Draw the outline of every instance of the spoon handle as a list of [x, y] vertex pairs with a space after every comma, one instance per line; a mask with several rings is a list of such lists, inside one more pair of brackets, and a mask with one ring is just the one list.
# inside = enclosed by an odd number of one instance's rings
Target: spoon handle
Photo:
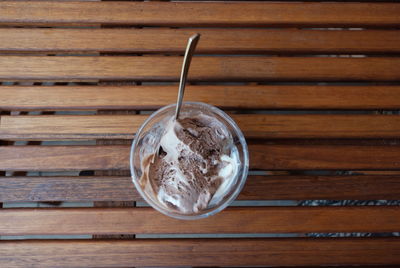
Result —
[[186, 82], [189, 69], [191, 61], [193, 55], [197, 44], [200, 38], [200, 34], [195, 34], [189, 38], [184, 57], [183, 62], [181, 73], [179, 86], [179, 90], [177, 102], [175, 114], [175, 120], [177, 120], [180, 112], [183, 99]]

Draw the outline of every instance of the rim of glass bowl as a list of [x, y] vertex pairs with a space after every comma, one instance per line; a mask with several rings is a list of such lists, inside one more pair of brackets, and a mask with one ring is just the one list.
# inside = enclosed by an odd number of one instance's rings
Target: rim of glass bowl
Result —
[[155, 209], [163, 214], [174, 218], [187, 220], [191, 220], [205, 218], [215, 214], [223, 210], [235, 200], [243, 188], [247, 179], [249, 164], [249, 155], [246, 141], [242, 132], [234, 120], [230, 116], [220, 109], [214, 106], [200, 102], [183, 102], [182, 107], [187, 105], [196, 107], [205, 107], [208, 109], [224, 118], [233, 128], [239, 138], [239, 142], [243, 148], [243, 166], [243, 171], [242, 175], [239, 179], [239, 185], [229, 197], [222, 203], [214, 208], [203, 210], [205, 211], [198, 214], [182, 214], [175, 212], [168, 211], [167, 209], [154, 202], [147, 195], [139, 184], [139, 179], [134, 170], [134, 153], [138, 143], [140, 134], [153, 118], [164, 111], [176, 106], [175, 103], [162, 107], [153, 113], [148, 117], [137, 131], [132, 143], [130, 153], [130, 168], [132, 180], [137, 190], [145, 201]]

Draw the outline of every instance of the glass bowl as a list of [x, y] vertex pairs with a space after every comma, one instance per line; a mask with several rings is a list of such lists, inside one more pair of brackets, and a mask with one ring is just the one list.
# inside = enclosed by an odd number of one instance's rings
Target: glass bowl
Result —
[[227, 207], [230, 203], [234, 201], [244, 186], [247, 176], [249, 164], [248, 148], [244, 137], [240, 129], [230, 116], [221, 110], [213, 106], [204, 103], [196, 102], [183, 102], [181, 110], [180, 117], [186, 117], [200, 113], [214, 117], [226, 126], [231, 135], [238, 152], [238, 161], [239, 159], [238, 171], [233, 181], [218, 201], [209, 204], [207, 208], [192, 214], [185, 214], [167, 207], [158, 200], [156, 196], [148, 194], [142, 187], [140, 183], [140, 179], [142, 175], [142, 169], [141, 164], [143, 156], [150, 154], [155, 152], [165, 128], [167, 122], [174, 116], [176, 104], [172, 104], [164, 107], [153, 113], [143, 124], [138, 130], [131, 146], [130, 161], [131, 176], [134, 184], [137, 190], [145, 201], [155, 209], [164, 214], [171, 217], [188, 220], [204, 218], [213, 215]]

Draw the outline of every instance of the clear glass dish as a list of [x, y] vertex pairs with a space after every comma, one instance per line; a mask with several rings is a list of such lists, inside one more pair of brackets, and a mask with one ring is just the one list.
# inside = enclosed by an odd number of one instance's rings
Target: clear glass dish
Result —
[[148, 151], [148, 149], [155, 151], [165, 127], [166, 123], [174, 116], [176, 104], [172, 104], [164, 107], [153, 113], [143, 124], [139, 129], [131, 146], [130, 163], [131, 174], [133, 182], [137, 190], [146, 202], [155, 209], [164, 214], [171, 217], [188, 220], [204, 218], [213, 215], [227, 207], [230, 203], [234, 201], [244, 186], [247, 176], [249, 164], [248, 148], [244, 137], [241, 131], [235, 122], [223, 111], [213, 106], [204, 103], [196, 102], [184, 102], [179, 116], [184, 117], [194, 115], [200, 112], [214, 117], [226, 126], [232, 136], [234, 144], [237, 148], [238, 152], [238, 158], [240, 162], [236, 176], [219, 201], [196, 213], [190, 214], [178, 213], [180, 211], [172, 210], [157, 200], [156, 196], [152, 196], [142, 189], [140, 182], [142, 174], [141, 166], [142, 158]]

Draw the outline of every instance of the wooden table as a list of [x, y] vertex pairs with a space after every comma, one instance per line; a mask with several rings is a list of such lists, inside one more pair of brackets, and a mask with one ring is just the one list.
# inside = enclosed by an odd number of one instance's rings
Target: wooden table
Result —
[[[391, 233], [400, 231], [400, 208], [396, 206], [295, 206], [296, 202], [269, 203], [265, 200], [400, 200], [400, 57], [400, 3], [257, 2], [211, 2], [21, 1], [0, 1], [0, 140], [0, 205], [0, 234], [4, 240], [0, 240], [0, 267], [115, 267], [170, 266], [245, 266], [400, 265], [400, 241], [398, 237], [370, 237], [312, 238], [309, 233], [343, 233], [354, 232]], [[129, 145], [136, 131], [150, 111], [175, 101], [183, 50], [188, 36], [197, 32], [203, 34], [190, 71], [190, 82], [185, 99], [210, 103], [229, 111], [245, 133], [249, 144], [251, 173], [239, 200], [240, 207], [231, 207], [216, 216], [196, 221], [181, 221], [165, 217], [151, 208], [139, 206], [143, 201], [135, 190], [129, 176]], [[14, 208], [33, 204], [28, 202], [53, 202], [53, 208]], [[263, 200], [260, 206], [247, 206], [242, 200]], [[174, 234], [187, 234], [186, 238], [174, 238]], [[287, 234], [268, 237], [264, 234]]]

